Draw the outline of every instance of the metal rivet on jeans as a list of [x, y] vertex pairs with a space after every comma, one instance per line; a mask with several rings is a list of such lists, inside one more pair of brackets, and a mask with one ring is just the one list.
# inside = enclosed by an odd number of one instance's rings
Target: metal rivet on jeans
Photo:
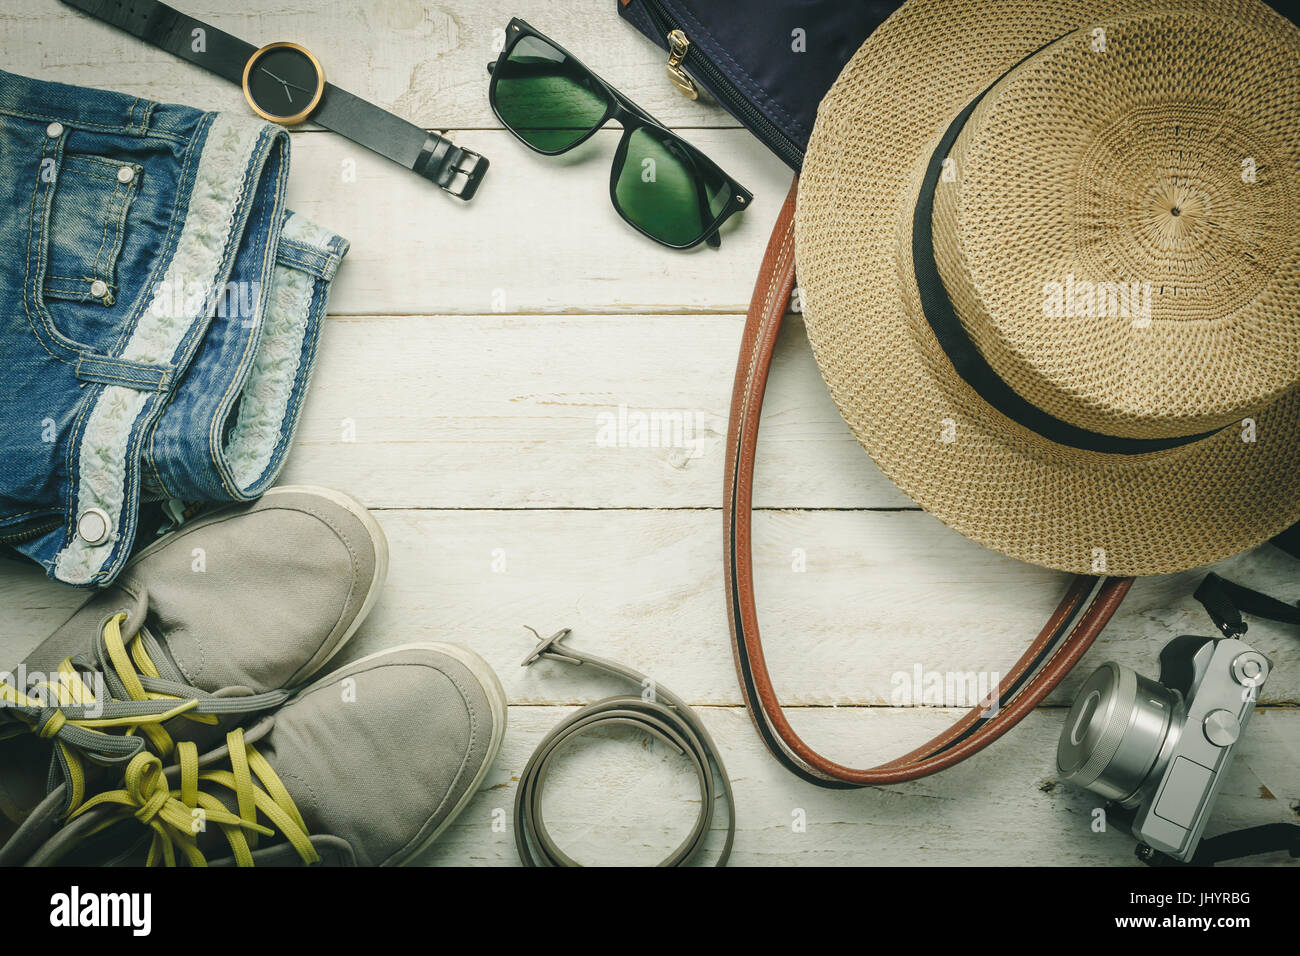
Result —
[[111, 521], [108, 515], [102, 510], [98, 508], [91, 508], [82, 512], [77, 521], [77, 532], [84, 542], [90, 545], [97, 545], [103, 543], [108, 537], [111, 530]]
[[91, 283], [90, 290], [91, 297], [102, 298], [108, 293], [108, 288], [105, 282], [101, 280], [95, 280]]
[[54, 138], [61, 136], [64, 131], [64, 126], [60, 123], [56, 121], [49, 124], [46, 129], [47, 136]]
[[117, 178], [119, 182], [125, 184], [130, 182], [134, 178], [135, 172], [130, 166], [121, 166], [117, 173]]

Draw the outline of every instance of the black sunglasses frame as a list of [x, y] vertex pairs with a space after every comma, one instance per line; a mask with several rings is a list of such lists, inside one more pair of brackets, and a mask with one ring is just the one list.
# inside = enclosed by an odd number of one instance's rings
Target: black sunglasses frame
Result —
[[[752, 194], [698, 149], [665, 126], [603, 79], [562, 46], [518, 17], [511, 20], [506, 29], [506, 41], [496, 60], [487, 66], [492, 78], [489, 85], [489, 100], [492, 110], [504, 127], [529, 148], [544, 155], [561, 155], [581, 145], [612, 121], [619, 123], [624, 130], [612, 162], [609, 189], [611, 202], [623, 220], [643, 235], [668, 248], [687, 250], [706, 242], [716, 249], [721, 243], [718, 229], [733, 215], [748, 208], [753, 198]], [[723, 209], [699, 237], [686, 244], [675, 244], [653, 235], [630, 218], [621, 207], [616, 194], [616, 187], [625, 162], [631, 136], [638, 130], [646, 127], [659, 131], [688, 152], [695, 163], [714, 172], [730, 185], [731, 195]], [[604, 92], [607, 105], [605, 114], [590, 130], [560, 149], [548, 150], [537, 147], [511, 126], [501, 114], [497, 101], [497, 84], [500, 73], [496, 68], [505, 62], [520, 41], [530, 36], [551, 46], [588, 75]]]

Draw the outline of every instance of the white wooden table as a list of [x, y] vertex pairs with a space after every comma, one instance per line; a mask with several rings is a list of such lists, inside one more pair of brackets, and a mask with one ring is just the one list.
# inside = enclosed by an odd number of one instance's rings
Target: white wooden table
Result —
[[[1190, 596], [1199, 574], [1141, 581], [1083, 664], [1041, 709], [978, 758], [912, 785], [847, 792], [822, 791], [793, 779], [764, 752], [741, 704], [728, 645], [722, 578], [721, 477], [729, 393], [745, 308], [761, 252], [791, 176], [722, 110], [681, 99], [665, 79], [660, 52], [616, 16], [614, 0], [373, 0], [245, 0], [241, 14], [214, 0], [176, 0], [188, 12], [255, 43], [292, 38], [314, 50], [335, 82], [490, 157], [487, 184], [468, 206], [334, 134], [305, 128], [292, 136], [291, 206], [353, 241], [334, 290], [313, 389], [283, 481], [322, 484], [350, 492], [374, 510], [392, 545], [392, 569], [383, 599], [346, 653], [350, 658], [413, 639], [464, 642], [497, 668], [512, 703], [505, 745], [481, 792], [428, 856], [435, 864], [517, 864], [509, 816], [518, 774], [541, 735], [576, 705], [625, 688], [560, 664], [518, 665], [538, 631], [573, 627], [572, 643], [645, 671], [698, 706], [721, 747], [737, 793], [736, 864], [1134, 864], [1130, 840], [1089, 829], [1095, 799], [1056, 780], [1053, 755], [1064, 711], [1086, 673], [1109, 657], [1154, 677], [1161, 644], [1179, 633], [1209, 633], [1209, 621]], [[1066, 579], [980, 549], [918, 510], [875, 469], [836, 414], [796, 320], [783, 337], [766, 402], [756, 479], [756, 577], [770, 663], [795, 727], [816, 746], [846, 762], [878, 761], [908, 750], [954, 719], [957, 709], [890, 706], [897, 672], [996, 672], [1009, 666], [1055, 604]], [[727, 228], [720, 251], [668, 252], [627, 229], [609, 204], [607, 185], [616, 127], [562, 160], [536, 156], [500, 129], [488, 106], [486, 65], [510, 16], [523, 16], [702, 149], [755, 193], [754, 207]], [[563, 845], [582, 862], [653, 862], [681, 839], [699, 807], [694, 777], [682, 759], [629, 733], [577, 745], [552, 773], [546, 819]], [[0, 60], [9, 71], [211, 109], [246, 110], [238, 88], [49, 0], [9, 0], [0, 11]], [[1218, 802], [1210, 832], [1269, 822], [1300, 822], [1300, 636], [1260, 622], [1250, 638], [1278, 667]], [[14, 664], [86, 596], [8, 562], [0, 564], [0, 664]], [[1222, 573], [1284, 598], [1300, 597], [1300, 567], [1268, 547], [1225, 563]], [[652, 448], [604, 440], [601, 429], [618, 411], [685, 417], [685, 435]]]

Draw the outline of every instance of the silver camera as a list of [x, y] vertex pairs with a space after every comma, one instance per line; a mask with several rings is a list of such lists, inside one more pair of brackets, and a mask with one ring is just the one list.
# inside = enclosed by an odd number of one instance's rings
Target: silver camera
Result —
[[1057, 768], [1063, 779], [1113, 801], [1121, 822], [1140, 843], [1184, 863], [1192, 860], [1233, 752], [1253, 711], [1260, 688], [1270, 674], [1271, 662], [1240, 639], [1184, 636], [1175, 639], [1162, 648], [1158, 683], [1112, 661], [1104, 663], [1088, 679], [1075, 698], [1058, 743]]

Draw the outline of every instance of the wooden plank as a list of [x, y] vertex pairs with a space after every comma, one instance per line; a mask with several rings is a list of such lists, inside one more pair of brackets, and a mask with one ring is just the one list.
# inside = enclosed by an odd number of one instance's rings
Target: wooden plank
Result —
[[[535, 641], [524, 625], [547, 634], [567, 625], [575, 645], [641, 670], [695, 704], [740, 704], [728, 640], [721, 569], [721, 515], [707, 510], [551, 511], [384, 510], [377, 513], [393, 554], [385, 594], [342, 658], [357, 657], [391, 644], [427, 640], [454, 641], [474, 648], [498, 671], [513, 704], [573, 703], [622, 689], [581, 670], [547, 662], [524, 670], [518, 665]], [[919, 698], [941, 681], [940, 702], [958, 703], [968, 673], [990, 685], [1021, 653], [1064, 589], [1064, 576], [1012, 561], [966, 541], [920, 512], [761, 512], [755, 522], [757, 590], [767, 656], [778, 693], [791, 706], [885, 706], [908, 703], [917, 667], [921, 670]], [[1082, 664], [1048, 700], [1065, 706], [1091, 670], [1108, 658], [1155, 677], [1160, 646], [1180, 633], [1211, 634], [1210, 622], [1192, 596], [1198, 572], [1141, 580]], [[81, 602], [82, 594], [41, 579], [38, 569], [15, 564], [0, 571], [0, 597], [10, 617], [0, 664], [13, 664]], [[1250, 641], [1277, 666], [1261, 697], [1268, 704], [1300, 703], [1300, 645], [1294, 629], [1261, 621], [1251, 624]], [[1274, 549], [1264, 548], [1221, 564], [1222, 574], [1288, 600], [1296, 596], [1294, 560]]]
[[[743, 709], [703, 708], [700, 715], [715, 737], [735, 789], [737, 834], [731, 865], [1136, 865], [1132, 840], [1117, 830], [1091, 831], [1096, 797], [1055, 779], [1054, 757], [1063, 711], [1037, 711], [1012, 733], [975, 758], [939, 774], [904, 785], [855, 791], [827, 791], [795, 781], [764, 751]], [[578, 740], [554, 762], [543, 803], [544, 818], [558, 844], [583, 864], [656, 863], [684, 838], [700, 807], [696, 779], [681, 757], [627, 729], [620, 729]], [[549, 707], [511, 707], [504, 748], [479, 793], [422, 860], [430, 864], [518, 865], [512, 821], [514, 790], [531, 750], [567, 710]], [[1294, 744], [1300, 733], [1300, 712], [1264, 710], [1251, 725], [1216, 803], [1207, 834], [1266, 823], [1297, 822], [1293, 808], [1300, 803], [1300, 764]], [[794, 714], [795, 726], [825, 739], [864, 762], [881, 760], [937, 731], [954, 717], [953, 712], [813, 709]], [[725, 812], [720, 806], [704, 863], [711, 863], [721, 843]], [[1284, 853], [1250, 858], [1250, 864], [1298, 865]]]
[[[735, 120], [715, 105], [689, 101], [676, 92], [663, 73], [666, 54], [617, 15], [614, 0], [475, 0], [469, 5], [430, 4], [419, 0], [392, 0], [363, 4], [330, 0], [303, 0], [287, 7], [281, 0], [245, 0], [237, 6], [218, 0], [186, 0], [177, 5], [188, 14], [256, 45], [288, 39], [304, 44], [320, 58], [329, 80], [426, 128], [448, 129], [497, 128], [489, 106], [487, 63], [495, 58], [504, 29], [512, 16], [520, 16], [564, 46], [603, 77], [666, 124], [693, 126], [737, 126]], [[64, 6], [47, 0], [9, 0], [0, 14], [6, 70], [74, 84], [110, 87], [140, 97], [210, 109], [247, 110], [241, 91], [231, 83]]]
[[[732, 376], [743, 324], [741, 316], [489, 316], [332, 319], [327, 325], [313, 386], [284, 479], [358, 489], [371, 507], [719, 507]], [[756, 472], [756, 502], [763, 507], [914, 507], [864, 454], [835, 409], [814, 362], [797, 316], [783, 333], [766, 398]]]
[[753, 207], [724, 224], [720, 249], [701, 246], [686, 252], [668, 249], [637, 233], [620, 219], [609, 198], [610, 167], [621, 131], [611, 126], [562, 158], [534, 154], [505, 131], [481, 131], [458, 139], [489, 157], [493, 166], [473, 202], [463, 203], [442, 193], [436, 186], [335, 135], [309, 134], [294, 136], [289, 201], [297, 211], [347, 237], [353, 243], [332, 290], [329, 309], [334, 314], [605, 312], [743, 312], [747, 308], [759, 262], [791, 180], [791, 173], [743, 130], [697, 130], [686, 137], [754, 194]]

